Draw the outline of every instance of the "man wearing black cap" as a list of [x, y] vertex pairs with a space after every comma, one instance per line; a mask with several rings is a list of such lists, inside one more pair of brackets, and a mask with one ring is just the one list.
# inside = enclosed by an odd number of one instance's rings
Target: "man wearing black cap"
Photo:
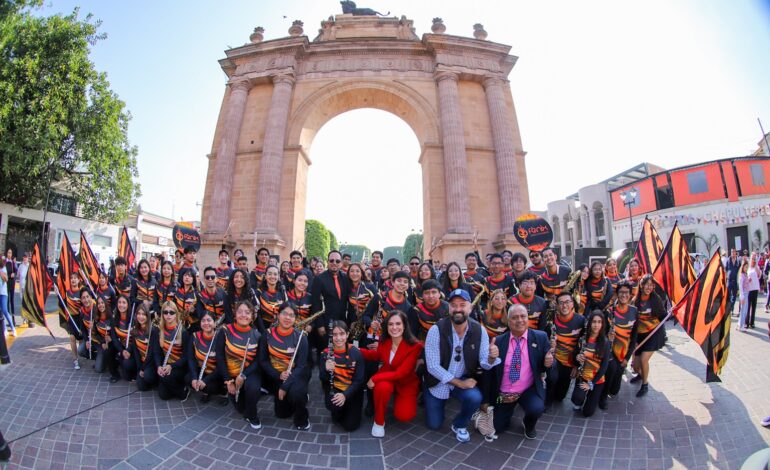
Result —
[[500, 363], [498, 347], [490, 341], [485, 329], [476, 321], [468, 318], [472, 310], [470, 295], [464, 289], [456, 289], [449, 294], [450, 317], [439, 320], [429, 331], [425, 343], [425, 352], [427, 371], [424, 382], [427, 391], [423, 393], [426, 413], [426, 423], [429, 429], [437, 430], [443, 425], [445, 403], [451, 396], [459, 400], [461, 409], [452, 422], [452, 430], [459, 442], [467, 442], [471, 439], [466, 427], [482, 401], [482, 394], [473, 376], [479, 366], [486, 371]]

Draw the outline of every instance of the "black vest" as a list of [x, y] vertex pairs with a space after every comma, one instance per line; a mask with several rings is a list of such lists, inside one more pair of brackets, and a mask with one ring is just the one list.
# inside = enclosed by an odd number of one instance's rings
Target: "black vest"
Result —
[[[462, 352], [464, 359], [465, 370], [463, 376], [469, 377], [475, 373], [479, 363], [479, 351], [481, 343], [481, 327], [479, 323], [473, 319], [467, 318], [468, 326], [463, 341]], [[439, 320], [436, 324], [439, 330], [440, 360], [440, 364], [444, 369], [449, 370], [450, 361], [453, 361], [455, 354], [453, 348], [453, 325], [450, 316]], [[439, 384], [439, 380], [429, 373], [427, 370], [424, 376], [425, 385], [429, 388]]]

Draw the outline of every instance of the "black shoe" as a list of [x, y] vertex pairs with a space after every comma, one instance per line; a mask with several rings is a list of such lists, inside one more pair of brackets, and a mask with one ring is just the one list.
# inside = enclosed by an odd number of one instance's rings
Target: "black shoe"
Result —
[[756, 327], [754, 326], [756, 325], [752, 324], [748, 326], [750, 327], [749, 328], [753, 329]]
[[648, 384], [642, 384], [639, 390], [636, 394], [636, 397], [642, 397], [648, 393]]
[[532, 440], [537, 438], [537, 432], [534, 427], [534, 426], [530, 429], [528, 429], [522, 420], [522, 424], [524, 424], [524, 434], [526, 438]]
[[373, 400], [367, 400], [367, 403], [364, 412], [366, 417], [372, 417], [374, 414], [374, 407]]
[[311, 428], [309, 421], [302, 425], [295, 425], [295, 429], [297, 430], [304, 431], [310, 430], [310, 426]]
[[117, 383], [120, 379], [119, 377], [113, 376], [109, 379], [109, 382], [112, 384]]
[[262, 426], [259, 417], [256, 417], [252, 419], [246, 418], [246, 420], [249, 424], [251, 428], [256, 430], [261, 429]]
[[642, 378], [640, 374], [636, 374], [628, 381], [631, 383], [635, 383], [641, 380]]
[[599, 400], [598, 407], [603, 410], [607, 410], [608, 406], [607, 399], [605, 398], [603, 398]]

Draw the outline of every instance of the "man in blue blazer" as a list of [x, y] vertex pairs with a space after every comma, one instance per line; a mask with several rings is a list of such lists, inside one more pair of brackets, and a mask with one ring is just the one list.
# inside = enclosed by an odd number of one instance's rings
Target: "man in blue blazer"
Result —
[[508, 429], [516, 405], [520, 405], [526, 414], [523, 420], [525, 438], [535, 439], [537, 435], [535, 428], [537, 421], [544, 411], [546, 394], [542, 376], [553, 363], [553, 353], [546, 333], [538, 330], [528, 329], [528, 313], [525, 305], [515, 304], [508, 310], [508, 321], [509, 331], [495, 338], [495, 343], [499, 350], [500, 364], [489, 371], [492, 375], [489, 403], [494, 406], [494, 431], [499, 434]]

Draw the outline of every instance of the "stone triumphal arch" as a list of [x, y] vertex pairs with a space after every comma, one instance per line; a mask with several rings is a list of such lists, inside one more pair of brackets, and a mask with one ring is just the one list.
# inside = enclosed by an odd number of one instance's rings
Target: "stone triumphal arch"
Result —
[[[290, 250], [303, 246], [309, 148], [317, 131], [335, 115], [358, 108], [376, 108], [391, 112], [408, 123], [420, 142], [423, 189], [425, 252], [434, 246], [434, 259], [459, 259], [471, 248], [474, 234], [485, 251], [518, 247], [511, 233], [515, 217], [530, 210], [523, 151], [513, 102], [507, 78], [516, 61], [508, 46], [487, 41], [482, 26], [476, 25], [473, 39], [445, 34], [441, 20], [434, 20], [432, 33], [417, 37], [411, 19], [342, 14], [322, 22], [317, 37], [311, 41], [296, 20], [285, 38], [263, 41], [262, 28], [256, 28], [249, 44], [228, 50], [220, 65], [229, 77], [210, 155], [203, 208], [201, 262], [213, 261], [220, 246], [265, 246], [285, 258]], [[386, 137], [372, 145], [388, 145]]]

